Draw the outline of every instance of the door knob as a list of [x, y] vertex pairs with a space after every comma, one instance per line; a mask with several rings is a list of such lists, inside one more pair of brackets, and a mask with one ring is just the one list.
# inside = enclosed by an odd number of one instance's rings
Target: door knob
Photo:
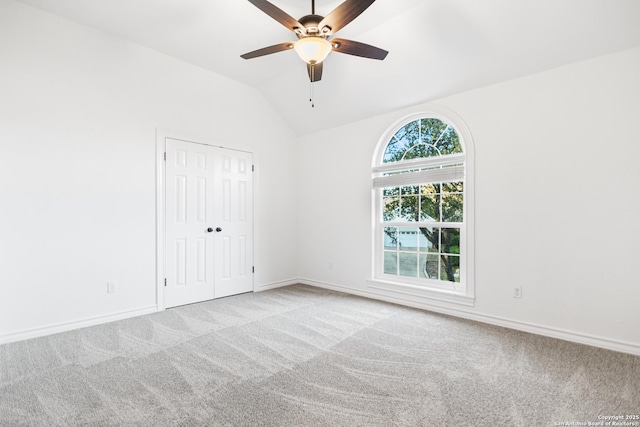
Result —
[[222, 230], [222, 228], [220, 227], [218, 227], [214, 230], [217, 232], [221, 232]]
[[213, 228], [209, 227], [206, 231], [210, 233], [214, 231]]

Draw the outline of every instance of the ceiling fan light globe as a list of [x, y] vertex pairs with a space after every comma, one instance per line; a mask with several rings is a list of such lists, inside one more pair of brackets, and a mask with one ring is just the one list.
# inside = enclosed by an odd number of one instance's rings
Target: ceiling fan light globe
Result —
[[309, 64], [317, 64], [322, 62], [332, 50], [332, 44], [325, 39], [320, 37], [305, 37], [295, 42], [294, 49], [302, 60]]

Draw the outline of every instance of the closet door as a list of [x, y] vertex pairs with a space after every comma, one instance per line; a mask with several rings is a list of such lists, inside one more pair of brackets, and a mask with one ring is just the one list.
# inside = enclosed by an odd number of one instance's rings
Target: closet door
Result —
[[215, 298], [253, 291], [253, 250], [252, 161], [251, 153], [237, 151], [225, 149], [217, 149], [216, 162], [216, 196], [214, 206], [214, 214], [217, 232], [215, 238]]
[[165, 263], [166, 281], [164, 299], [166, 308], [198, 302], [253, 290], [252, 258], [252, 189], [251, 154], [167, 138], [166, 143], [165, 187]]

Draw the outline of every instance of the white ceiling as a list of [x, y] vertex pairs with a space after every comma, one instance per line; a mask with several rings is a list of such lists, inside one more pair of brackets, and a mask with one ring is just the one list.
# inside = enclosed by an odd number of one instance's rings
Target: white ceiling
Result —
[[[640, 46], [640, 0], [378, 0], [354, 21], [340, 31], [337, 36], [377, 46], [391, 52], [383, 62], [334, 53], [325, 60], [322, 80], [314, 85], [315, 109], [309, 103], [309, 84], [305, 65], [292, 50], [250, 60], [240, 59], [241, 54], [263, 47], [296, 39], [287, 29], [245, 0], [19, 0], [26, 3], [87, 25], [256, 87], [298, 135], [310, 133], [485, 85], [526, 75], [579, 60]], [[296, 19], [310, 13], [310, 0], [270, 0]], [[326, 15], [342, 1], [316, 0], [316, 14]]]

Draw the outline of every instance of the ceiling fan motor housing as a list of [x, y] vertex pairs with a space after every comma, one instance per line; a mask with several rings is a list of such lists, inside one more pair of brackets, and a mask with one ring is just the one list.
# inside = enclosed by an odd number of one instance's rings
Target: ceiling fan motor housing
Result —
[[294, 32], [295, 32], [298, 38], [311, 37], [321, 37], [326, 38], [329, 34], [331, 32], [331, 28], [329, 26], [325, 26], [321, 29], [318, 27], [320, 23], [325, 17], [318, 15], [313, 14], [309, 15], [305, 15], [297, 21], [305, 27], [303, 28], [294, 28]]

